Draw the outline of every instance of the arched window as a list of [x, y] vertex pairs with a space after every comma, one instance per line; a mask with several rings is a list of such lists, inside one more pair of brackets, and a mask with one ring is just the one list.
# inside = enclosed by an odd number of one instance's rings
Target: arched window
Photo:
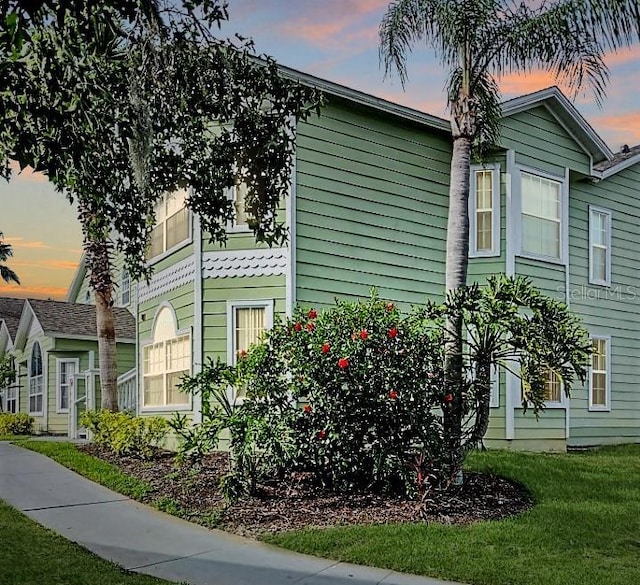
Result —
[[35, 341], [31, 353], [29, 367], [29, 414], [39, 414], [43, 412], [43, 387], [44, 383], [42, 355], [40, 344]]
[[153, 332], [153, 342], [143, 347], [143, 407], [185, 406], [189, 404], [188, 395], [180, 391], [178, 387], [182, 377], [190, 372], [191, 360], [191, 341], [189, 333], [178, 335], [172, 309], [163, 306], [156, 317]]

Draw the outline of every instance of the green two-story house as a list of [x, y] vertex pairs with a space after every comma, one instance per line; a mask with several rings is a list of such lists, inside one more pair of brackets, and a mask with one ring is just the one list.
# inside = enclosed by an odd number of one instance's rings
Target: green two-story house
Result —
[[[185, 412], [198, 421], [199, 399], [181, 393], [177, 386], [182, 374], [196, 372], [207, 356], [232, 361], [276, 320], [290, 313], [296, 303], [318, 309], [333, 304], [335, 298], [365, 298], [375, 286], [381, 296], [406, 307], [443, 294], [451, 137], [448, 121], [300, 73], [288, 73], [324, 90], [329, 103], [320, 116], [298, 124], [290, 191], [280, 211], [290, 230], [289, 245], [277, 249], [256, 245], [245, 219], [241, 185], [231, 194], [238, 210], [225, 248], [210, 243], [197, 220], [184, 205], [187, 192], [168, 194], [159, 205], [149, 256], [155, 274], [149, 283], [132, 283], [125, 271], [118, 267], [120, 305], [130, 308], [136, 319], [136, 367], [121, 378], [123, 392], [135, 395], [139, 414]], [[519, 378], [505, 372], [496, 372], [488, 443], [504, 447], [562, 450], [569, 446], [640, 441], [640, 303], [634, 277], [640, 268], [640, 147], [614, 155], [558, 89], [551, 88], [504, 103], [502, 139], [490, 162], [472, 167], [470, 206], [470, 280], [482, 282], [493, 272], [529, 276], [542, 291], [563, 300], [582, 317], [596, 348], [586, 385], [566, 399], [558, 380], [549, 377], [547, 410], [539, 419], [522, 412]], [[82, 266], [71, 288], [68, 301], [91, 302]]]

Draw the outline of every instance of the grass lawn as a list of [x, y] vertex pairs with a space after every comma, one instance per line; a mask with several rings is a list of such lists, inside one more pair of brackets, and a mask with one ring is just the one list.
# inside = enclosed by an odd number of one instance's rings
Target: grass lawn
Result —
[[[468, 468], [494, 473], [515, 479], [528, 486], [536, 499], [536, 506], [522, 516], [500, 521], [478, 523], [470, 526], [448, 526], [433, 524], [360, 526], [313, 530], [269, 536], [264, 540], [289, 549], [334, 559], [481, 585], [640, 585], [640, 444], [605, 448], [598, 451], [558, 455], [493, 451], [473, 454], [468, 461]], [[138, 499], [150, 488], [145, 483], [129, 477], [114, 466], [79, 451], [71, 444], [28, 441], [20, 444], [39, 452], [116, 491]]]
[[83, 548], [44, 528], [0, 500], [0, 532], [2, 545], [0, 547], [0, 583], [6, 585], [168, 585], [168, 581], [125, 571], [114, 564], [99, 558]]
[[141, 501], [152, 489], [150, 485], [145, 482], [124, 473], [118, 467], [78, 450], [74, 444], [62, 442], [30, 441], [24, 441], [19, 443], [21, 447], [27, 448], [47, 456], [64, 466], [91, 480], [130, 498]]
[[518, 453], [495, 451], [474, 454], [469, 461], [469, 468], [497, 473], [523, 482], [533, 493], [537, 504], [532, 510], [517, 518], [462, 527], [435, 525], [386, 525], [310, 530], [267, 537], [269, 542], [297, 551], [340, 560], [460, 581], [477, 585], [632, 585], [640, 584], [640, 445], [605, 448], [596, 452], [561, 455]]

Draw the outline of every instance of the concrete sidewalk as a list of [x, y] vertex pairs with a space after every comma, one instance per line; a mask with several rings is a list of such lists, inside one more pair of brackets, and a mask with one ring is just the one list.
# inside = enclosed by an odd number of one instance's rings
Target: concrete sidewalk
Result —
[[45, 526], [80, 544], [102, 557], [111, 560], [128, 569], [192, 585], [286, 585], [296, 583], [308, 585], [443, 585], [447, 582], [321, 559], [290, 552], [258, 542], [215, 530], [209, 530], [156, 511], [85, 479], [44, 456], [0, 441], [0, 498]]

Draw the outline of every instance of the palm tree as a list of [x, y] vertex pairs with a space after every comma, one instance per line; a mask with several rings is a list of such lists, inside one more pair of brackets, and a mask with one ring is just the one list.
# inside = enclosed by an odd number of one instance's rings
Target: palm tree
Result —
[[[14, 282], [20, 284], [19, 278], [15, 272], [3, 264], [0, 264], [0, 276], [6, 283]], [[2, 232], [0, 232], [0, 262], [6, 262], [9, 258], [13, 256], [13, 251], [11, 245], [2, 242], [4, 236]]]
[[[525, 3], [519, 0], [395, 0], [388, 8], [380, 25], [380, 56], [386, 75], [396, 69], [403, 85], [407, 79], [407, 57], [415, 43], [423, 41], [433, 50], [448, 72], [447, 96], [453, 142], [446, 255], [446, 294], [466, 286], [469, 230], [468, 205], [470, 165], [473, 149], [481, 155], [496, 142], [499, 135], [500, 107], [499, 77], [503, 74], [529, 71], [533, 69], [548, 71], [574, 94], [585, 88], [592, 90], [600, 104], [608, 77], [608, 69], [602, 58], [607, 52], [634, 43], [640, 34], [640, 3], [636, 0], [555, 0]], [[448, 339], [446, 356], [447, 390], [455, 398], [445, 414], [445, 429], [453, 473], [458, 473], [462, 457], [461, 444], [462, 406], [462, 319], [453, 317], [448, 324]]]

